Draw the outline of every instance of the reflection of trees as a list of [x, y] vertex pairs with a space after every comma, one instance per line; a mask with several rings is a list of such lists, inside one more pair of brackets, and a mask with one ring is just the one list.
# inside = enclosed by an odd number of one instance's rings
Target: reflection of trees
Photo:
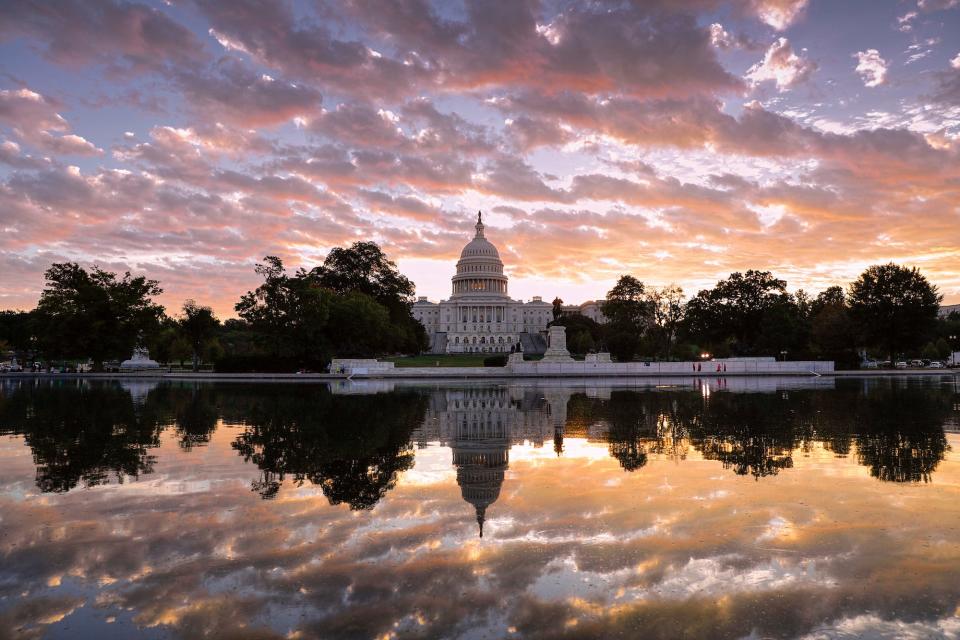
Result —
[[856, 407], [851, 407], [857, 431], [854, 437], [858, 462], [870, 468], [871, 475], [882, 480], [898, 482], [927, 482], [944, 455], [948, 443], [942, 427], [951, 410], [950, 396], [939, 389], [891, 385], [881, 393], [874, 392], [858, 395]]
[[906, 384], [903, 380], [839, 381], [835, 389], [807, 389], [770, 393], [614, 391], [607, 400], [575, 394], [568, 404], [567, 436], [602, 425], [610, 453], [629, 472], [644, 467], [650, 454], [661, 454], [673, 459], [684, 459], [688, 445], [697, 449], [705, 459], [718, 461], [738, 474], [762, 478], [793, 467], [796, 452], [807, 452], [816, 444], [842, 458], [855, 450], [857, 462], [870, 468], [871, 475], [885, 481], [927, 481], [944, 455], [947, 444], [942, 427], [951, 409], [950, 393], [934, 385]]
[[219, 415], [218, 408], [219, 399], [226, 388], [202, 383], [185, 383], [178, 385], [162, 385], [153, 390], [150, 397], [153, 404], [162, 407], [165, 420], [173, 424], [181, 447], [186, 450], [208, 443], [216, 427]]
[[781, 469], [793, 468], [792, 452], [808, 437], [809, 397], [803, 394], [772, 393], [768, 394], [713, 393], [707, 401], [702, 401], [699, 419], [689, 430], [693, 444], [706, 459], [720, 461], [725, 468], [732, 469], [737, 475], [751, 475], [757, 478], [777, 474]]
[[75, 381], [56, 382], [30, 381], [19, 385], [0, 401], [0, 433], [22, 435], [27, 445], [31, 448], [36, 466], [36, 483], [44, 493], [69, 491], [80, 483], [91, 486], [109, 483], [112, 475], [119, 482], [151, 472], [155, 459], [148, 451], [159, 445], [159, 435], [162, 428], [156, 409], [149, 396], [143, 406], [136, 407], [130, 394], [117, 384], [91, 384]]
[[365, 396], [335, 396], [325, 388], [312, 388], [305, 394], [301, 388], [281, 387], [260, 387], [255, 395], [244, 395], [239, 407], [239, 417], [249, 425], [232, 445], [247, 460], [261, 468], [261, 478], [253, 483], [253, 489], [266, 498], [275, 497], [288, 474], [298, 484], [308, 481], [321, 487], [330, 504], [348, 503], [352, 509], [371, 509], [395, 484], [398, 473], [411, 467], [415, 457], [409, 440], [414, 429], [422, 422], [426, 407], [426, 398], [416, 393], [396, 393]]

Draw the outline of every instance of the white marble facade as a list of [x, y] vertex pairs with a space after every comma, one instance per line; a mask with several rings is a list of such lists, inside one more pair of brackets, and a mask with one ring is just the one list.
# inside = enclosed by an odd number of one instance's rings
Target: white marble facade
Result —
[[510, 299], [508, 292], [508, 280], [497, 248], [485, 238], [482, 217], [478, 215], [475, 237], [463, 248], [452, 281], [451, 299], [435, 303], [421, 296], [412, 307], [412, 313], [424, 326], [431, 340], [431, 352], [438, 353], [507, 353], [521, 340], [521, 334], [543, 334], [553, 317], [551, 304], [536, 296], [529, 302]]

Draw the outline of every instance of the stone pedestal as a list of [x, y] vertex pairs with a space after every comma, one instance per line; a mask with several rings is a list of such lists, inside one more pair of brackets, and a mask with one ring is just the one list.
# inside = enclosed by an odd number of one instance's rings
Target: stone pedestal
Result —
[[574, 361], [566, 347], [566, 342], [565, 327], [561, 326], [550, 326], [548, 336], [548, 348], [540, 362], [572, 362]]
[[514, 352], [509, 354], [508, 361], [508, 365], [520, 363], [521, 365], [524, 361], [522, 352]]
[[155, 370], [159, 368], [159, 364], [150, 358], [148, 350], [144, 347], [139, 347], [134, 350], [132, 358], [121, 362], [120, 369], [124, 371]]
[[599, 353], [587, 354], [585, 357], [585, 362], [592, 363], [611, 363], [611, 355], [606, 352], [601, 352]]

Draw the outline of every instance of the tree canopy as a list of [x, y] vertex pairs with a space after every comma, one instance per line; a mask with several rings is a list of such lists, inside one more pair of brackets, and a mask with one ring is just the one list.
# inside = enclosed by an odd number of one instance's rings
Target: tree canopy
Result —
[[926, 334], [936, 322], [942, 296], [938, 293], [937, 287], [929, 283], [916, 267], [909, 268], [889, 263], [869, 267], [851, 284], [849, 295], [851, 314], [857, 324], [861, 338], [865, 343], [883, 348], [891, 359], [897, 358], [903, 350], [915, 348], [923, 343]]
[[132, 276], [128, 271], [121, 277], [97, 267], [88, 271], [75, 263], [55, 263], [45, 273], [47, 283], [36, 309], [37, 325], [43, 350], [54, 357], [91, 358], [96, 369], [101, 369], [105, 359], [128, 357], [137, 343], [158, 328], [164, 309], [151, 299], [163, 292], [158, 282], [142, 276]]

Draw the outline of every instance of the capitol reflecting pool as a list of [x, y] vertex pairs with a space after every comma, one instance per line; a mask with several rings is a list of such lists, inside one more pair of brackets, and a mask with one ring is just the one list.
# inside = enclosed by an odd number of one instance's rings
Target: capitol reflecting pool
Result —
[[0, 638], [841, 638], [960, 638], [960, 396], [954, 377], [932, 378], [690, 380], [409, 384], [371, 382], [334, 385], [8, 379], [0, 382]]

